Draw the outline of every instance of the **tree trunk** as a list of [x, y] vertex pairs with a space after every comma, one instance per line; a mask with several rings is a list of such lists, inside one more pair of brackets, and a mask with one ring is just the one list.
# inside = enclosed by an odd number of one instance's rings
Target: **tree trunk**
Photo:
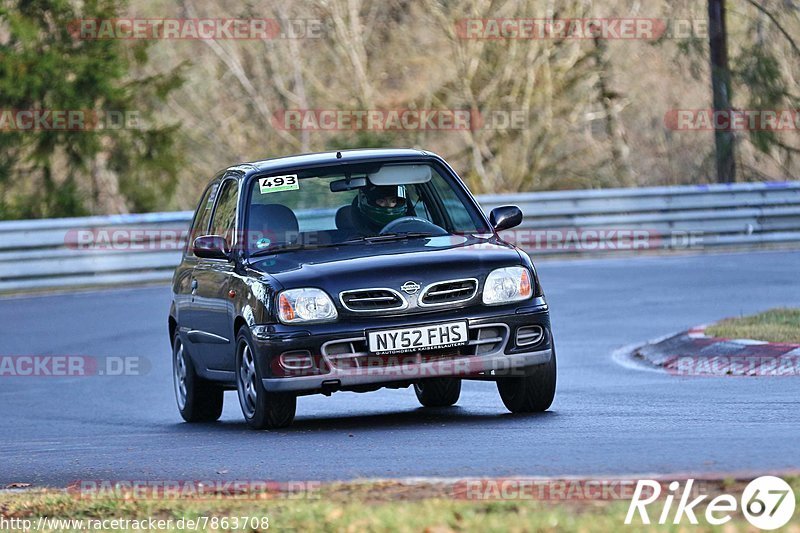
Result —
[[605, 116], [606, 132], [610, 142], [612, 163], [618, 184], [623, 187], [635, 187], [635, 182], [629, 159], [630, 150], [625, 138], [624, 126], [619, 116], [616, 101], [619, 96], [611, 87], [611, 64], [607, 56], [607, 44], [603, 39], [595, 38], [595, 60], [597, 68], [599, 99]]
[[[709, 20], [711, 72], [713, 97], [713, 108], [715, 113], [722, 111], [729, 114], [731, 108], [731, 79], [729, 67], [725, 13], [725, 0], [708, 0]], [[716, 167], [717, 171], [717, 181], [721, 183], [736, 182], [735, 143], [735, 138], [732, 130], [715, 128]]]

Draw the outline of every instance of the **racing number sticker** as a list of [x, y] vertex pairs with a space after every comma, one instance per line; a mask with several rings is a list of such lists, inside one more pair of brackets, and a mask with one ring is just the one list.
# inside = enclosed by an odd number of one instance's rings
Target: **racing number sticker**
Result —
[[259, 179], [260, 194], [265, 194], [283, 191], [294, 190], [299, 190], [299, 183], [297, 175], [285, 175], [283, 176], [276, 176]]

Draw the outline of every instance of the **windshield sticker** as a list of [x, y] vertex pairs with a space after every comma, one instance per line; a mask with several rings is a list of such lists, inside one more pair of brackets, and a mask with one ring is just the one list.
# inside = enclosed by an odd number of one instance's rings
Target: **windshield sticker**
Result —
[[265, 194], [283, 191], [294, 190], [299, 190], [299, 181], [296, 175], [286, 175], [282, 176], [276, 176], [259, 179], [260, 194]]

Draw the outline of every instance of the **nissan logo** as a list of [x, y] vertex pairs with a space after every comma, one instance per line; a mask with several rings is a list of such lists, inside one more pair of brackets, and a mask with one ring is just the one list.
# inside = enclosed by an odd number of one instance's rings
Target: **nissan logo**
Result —
[[413, 281], [407, 281], [401, 286], [401, 290], [406, 293], [410, 295], [417, 293], [420, 289], [420, 285]]

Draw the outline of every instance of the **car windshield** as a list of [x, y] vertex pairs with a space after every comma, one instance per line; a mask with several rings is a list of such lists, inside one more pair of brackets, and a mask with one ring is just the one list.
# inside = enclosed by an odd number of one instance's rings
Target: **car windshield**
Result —
[[245, 246], [251, 255], [281, 250], [331, 246], [367, 241], [375, 242], [437, 235], [483, 233], [491, 231], [479, 213], [468, 200], [464, 191], [429, 164], [341, 166], [294, 173], [260, 176], [253, 178], [245, 220]]

